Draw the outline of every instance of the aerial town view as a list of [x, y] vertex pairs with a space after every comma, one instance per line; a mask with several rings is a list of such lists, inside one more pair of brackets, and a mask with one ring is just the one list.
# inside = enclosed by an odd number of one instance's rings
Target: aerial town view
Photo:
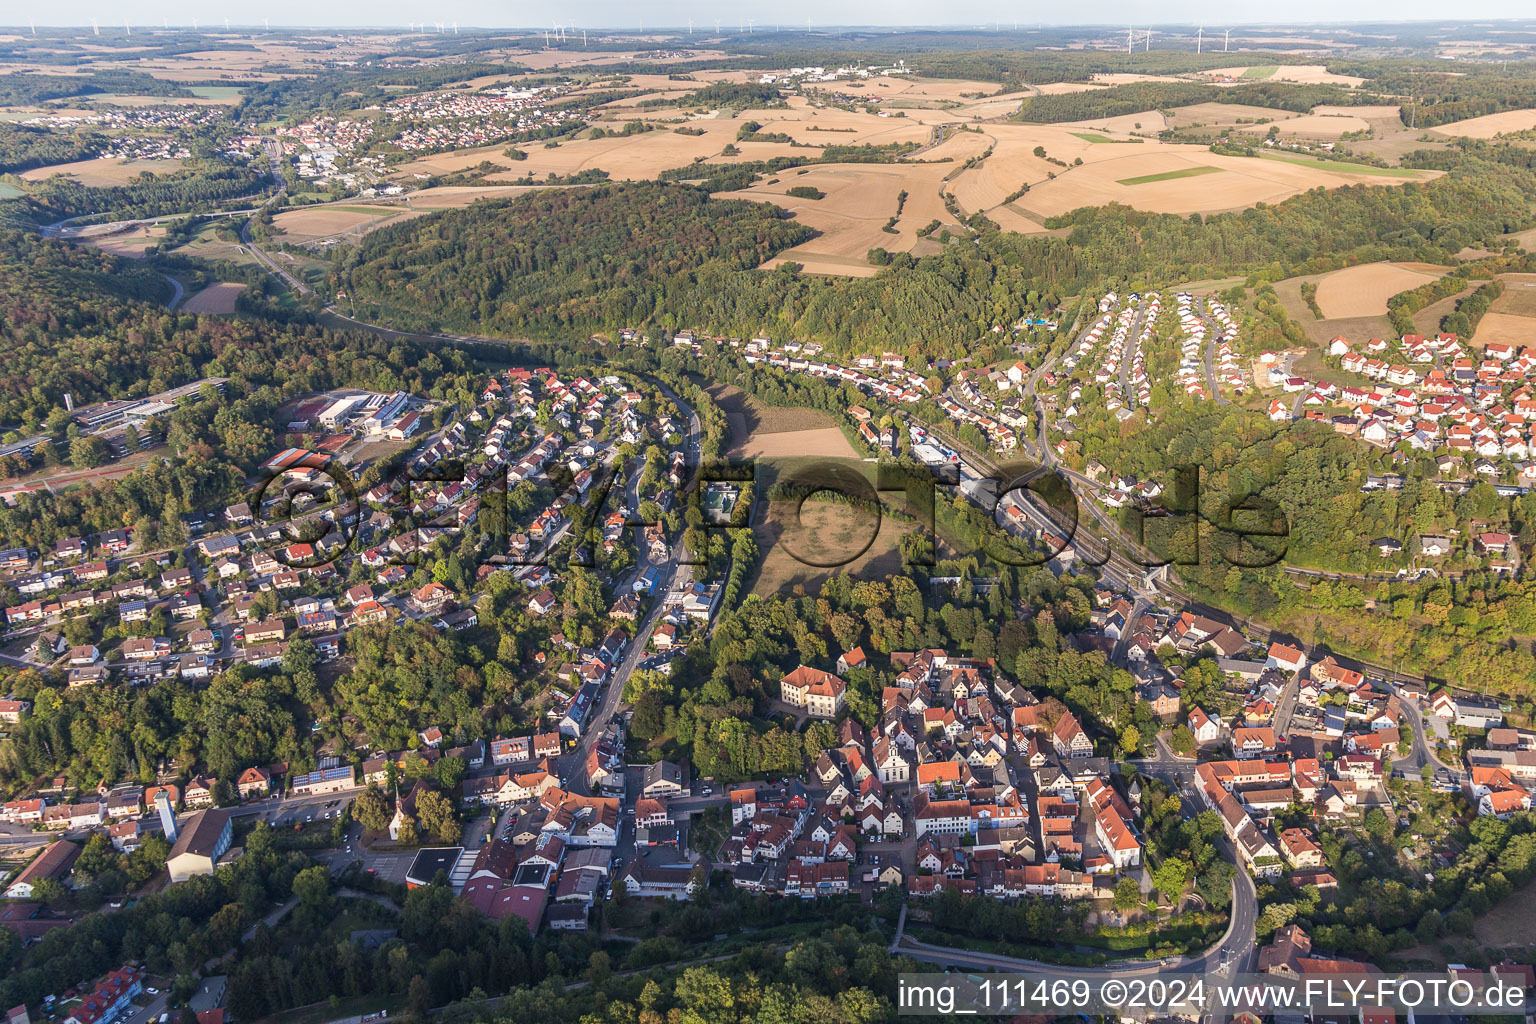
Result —
[[991, 1018], [1022, 1024], [1536, 1024], [1536, 19], [1514, 2], [1131, 8], [1105, 0], [1062, 11], [896, 6], [442, 5], [283, 4], [247, 9], [70, 1], [0, 17], [0, 399], [0, 1008], [10, 1024], [881, 1024], [906, 1016]]

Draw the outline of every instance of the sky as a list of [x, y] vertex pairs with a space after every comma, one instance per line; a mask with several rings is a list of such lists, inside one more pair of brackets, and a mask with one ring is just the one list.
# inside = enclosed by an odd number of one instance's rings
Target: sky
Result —
[[1531, 17], [1536, 11], [1528, 0], [1466, 0], [1451, 7], [1438, 0], [1298, 0], [1278, 6], [1249, 0], [1221, 3], [1210, 0], [1168, 0], [1154, 5], [1141, 0], [1085, 0], [1069, 5], [1007, 3], [1002, 0], [969, 0], [940, 4], [910, 0], [781, 0], [737, 0], [733, 3], [602, 0], [405, 0], [268, 0], [258, 5], [227, 0], [59, 0], [44, 5], [12, 6], [0, 18], [2, 24], [24, 14], [40, 25], [89, 25], [93, 17], [103, 25], [142, 24], [220, 24], [227, 16], [233, 24], [260, 24], [263, 16], [274, 26], [400, 26], [423, 21], [493, 28], [540, 27], [555, 22], [597, 28], [632, 29], [641, 27], [684, 26], [691, 17], [696, 27], [712, 27], [717, 18], [727, 27], [753, 18], [759, 28], [819, 26], [1004, 25], [1043, 19], [1049, 24], [1194, 24], [1220, 27], [1247, 23], [1385, 21]]

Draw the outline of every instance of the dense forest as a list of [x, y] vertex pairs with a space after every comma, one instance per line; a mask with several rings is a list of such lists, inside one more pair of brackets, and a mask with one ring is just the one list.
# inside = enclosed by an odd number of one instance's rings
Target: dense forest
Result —
[[48, 129], [0, 122], [0, 173], [15, 173], [38, 167], [70, 162], [88, 158], [97, 154], [106, 143], [106, 138], [92, 133], [73, 133], [53, 131]]
[[1128, 83], [1101, 89], [1025, 98], [1017, 116], [1018, 120], [1034, 123], [1052, 123], [1114, 117], [1207, 102], [1247, 105], [1304, 113], [1320, 104], [1343, 105], [1377, 102], [1377, 98], [1333, 86], [1264, 82], [1227, 87], [1195, 82], [1148, 81]]
[[43, 190], [28, 193], [24, 200], [34, 220], [43, 223], [96, 213], [110, 213], [121, 218], [144, 218], [206, 209], [225, 201], [259, 195], [268, 181], [264, 175], [246, 164], [228, 165], [215, 157], [195, 161], [185, 169], [161, 175], [145, 174], [126, 184], [107, 186], [88, 186], [60, 174], [45, 180]]

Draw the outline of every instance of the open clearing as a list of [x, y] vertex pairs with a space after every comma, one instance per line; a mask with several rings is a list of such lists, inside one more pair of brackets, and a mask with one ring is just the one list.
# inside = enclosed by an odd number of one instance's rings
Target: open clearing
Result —
[[232, 282], [219, 282], [207, 286], [185, 301], [181, 307], [182, 311], [190, 313], [219, 314], [230, 314], [235, 311], [237, 299], [247, 286]]
[[165, 228], [159, 225], [148, 225], [138, 224], [116, 233], [85, 236], [82, 240], [112, 254], [138, 259], [144, 257], [146, 249], [159, 243], [165, 234]]
[[185, 164], [180, 160], [139, 160], [121, 161], [110, 158], [98, 158], [35, 168], [22, 173], [21, 178], [30, 181], [41, 181], [58, 174], [66, 175], [86, 186], [108, 186], [124, 184], [140, 173], [149, 172], [157, 175], [166, 174], [181, 170]]
[[1344, 269], [1327, 274], [1319, 279], [1316, 300], [1326, 319], [1332, 319], [1386, 315], [1387, 300], [1394, 295], [1427, 283], [1441, 275], [1390, 263], [1374, 263]]
[[862, 579], [880, 577], [901, 571], [900, 541], [916, 525], [841, 504], [812, 500], [799, 505], [792, 501], [775, 501], [760, 503], [759, 522], [754, 527], [757, 544], [765, 554], [752, 591], [760, 595], [774, 594], [801, 585], [812, 591], [834, 573], [845, 572]]
[[1428, 130], [1435, 134], [1450, 137], [1466, 137], [1480, 139], [1490, 139], [1500, 134], [1528, 130], [1536, 127], [1536, 108], [1496, 113], [1449, 123]]
[[286, 211], [277, 215], [273, 220], [274, 226], [292, 243], [299, 244], [345, 234], [361, 233], [383, 222], [411, 212], [400, 206], [315, 206]]
[[1536, 318], [1536, 274], [1528, 273], [1510, 273], [1498, 275], [1504, 286], [1504, 292], [1491, 306], [1490, 312], [1526, 317]]

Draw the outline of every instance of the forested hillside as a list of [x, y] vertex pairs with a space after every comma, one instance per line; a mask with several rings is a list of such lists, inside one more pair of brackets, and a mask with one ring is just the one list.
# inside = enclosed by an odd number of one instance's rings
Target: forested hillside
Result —
[[1200, 219], [1140, 212], [1117, 206], [1078, 211], [1052, 224], [1071, 227], [1070, 239], [1002, 232], [983, 222], [974, 240], [919, 259], [902, 254], [871, 280], [753, 272], [752, 267], [806, 238], [806, 231], [769, 205], [707, 199], [700, 189], [652, 183], [618, 184], [476, 205], [378, 231], [343, 259], [335, 281], [362, 310], [400, 323], [493, 335], [559, 338], [644, 324], [745, 336], [756, 332], [813, 338], [850, 349], [879, 346], [903, 351], [920, 342], [923, 357], [961, 356], [992, 330], [1023, 315], [1029, 295], [1069, 295], [1113, 281], [1158, 284], [1238, 273], [1313, 273], [1382, 258], [1446, 262], [1459, 250], [1531, 224], [1536, 173], [1513, 164], [1461, 156], [1443, 178], [1398, 187], [1360, 186], [1306, 193], [1281, 204]]
[[1333, 86], [1308, 86], [1277, 82], [1226, 87], [1194, 82], [1151, 81], [1129, 83], [1102, 89], [1032, 97], [1024, 100], [1017, 119], [1034, 123], [1053, 123], [1111, 117], [1208, 102], [1257, 106], [1306, 113], [1319, 104], [1344, 105], [1377, 102], [1376, 98]]

